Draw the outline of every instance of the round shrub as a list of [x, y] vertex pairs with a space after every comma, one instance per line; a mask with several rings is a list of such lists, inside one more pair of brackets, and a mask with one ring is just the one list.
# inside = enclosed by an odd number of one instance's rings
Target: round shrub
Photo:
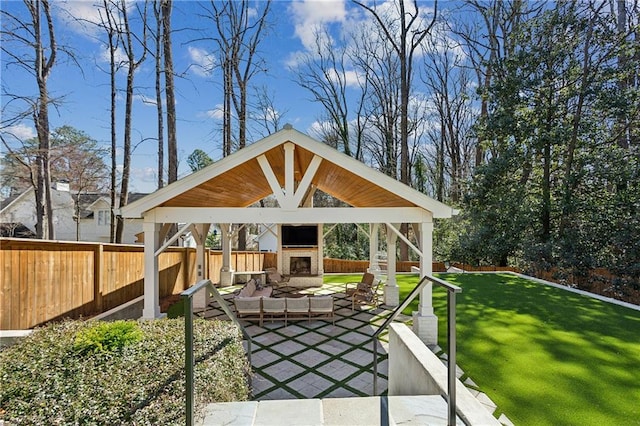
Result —
[[92, 353], [106, 351], [119, 351], [127, 345], [141, 340], [143, 336], [142, 332], [139, 327], [135, 322], [119, 320], [114, 322], [97, 322], [90, 327], [79, 331], [76, 335], [74, 343], [74, 349], [77, 353], [82, 354]]

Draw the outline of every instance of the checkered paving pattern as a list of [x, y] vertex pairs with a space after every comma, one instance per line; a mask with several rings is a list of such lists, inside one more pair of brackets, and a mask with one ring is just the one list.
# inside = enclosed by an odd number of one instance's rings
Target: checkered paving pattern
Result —
[[[335, 326], [329, 320], [319, 319], [290, 321], [286, 327], [281, 320], [266, 320], [261, 328], [256, 321], [242, 321], [252, 339], [252, 400], [296, 399], [367, 396], [373, 395], [373, 347], [372, 336], [384, 320], [392, 311], [383, 307], [362, 306], [351, 310], [351, 300], [344, 292], [344, 284], [325, 284], [321, 287], [307, 288], [282, 287], [274, 289], [274, 297], [283, 297], [295, 294], [322, 295], [334, 295]], [[376, 344], [378, 353], [378, 394], [386, 395], [388, 374], [387, 359], [387, 332], [383, 332]], [[207, 309], [196, 314], [201, 317], [229, 320], [215, 301]], [[218, 289], [231, 308], [233, 294], [240, 286]]]

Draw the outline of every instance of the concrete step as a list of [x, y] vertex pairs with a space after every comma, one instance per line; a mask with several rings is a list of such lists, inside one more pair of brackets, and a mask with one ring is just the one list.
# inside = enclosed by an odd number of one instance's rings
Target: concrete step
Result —
[[[441, 396], [392, 396], [390, 397], [365, 397], [343, 398], [276, 400], [221, 403], [210, 404], [206, 407], [204, 421], [196, 424], [203, 426], [223, 425], [246, 426], [303, 426], [330, 426], [413, 425], [447, 425], [447, 403]], [[457, 418], [457, 424], [464, 425], [461, 420]]]

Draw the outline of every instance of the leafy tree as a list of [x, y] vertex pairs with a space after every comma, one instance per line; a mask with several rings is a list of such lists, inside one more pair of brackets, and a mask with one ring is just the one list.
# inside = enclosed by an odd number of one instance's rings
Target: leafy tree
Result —
[[200, 170], [206, 167], [214, 162], [207, 153], [200, 149], [196, 149], [187, 157], [187, 163], [193, 172]]
[[[98, 143], [84, 132], [69, 126], [62, 126], [52, 132], [50, 136], [51, 144], [50, 155], [51, 175], [52, 181], [67, 181], [73, 191], [86, 192], [100, 191], [105, 187], [108, 174], [108, 169], [103, 159], [108, 152], [104, 149], [99, 147]], [[11, 188], [14, 193], [23, 191], [32, 185], [32, 176], [37, 173], [36, 161], [38, 148], [38, 140], [34, 138], [25, 142], [20, 149], [6, 155], [2, 159], [3, 172], [0, 178], [3, 186]]]
[[624, 52], [633, 51], [634, 41], [625, 35], [603, 10], [607, 2], [561, 2], [526, 20], [504, 42], [512, 47], [510, 56], [496, 59], [491, 66], [494, 77], [487, 93], [487, 112], [477, 128], [478, 136], [489, 149], [487, 164], [477, 168], [465, 202], [466, 233], [461, 234], [458, 245], [461, 255], [476, 262], [504, 263], [516, 260], [531, 269], [556, 267], [567, 268], [573, 274], [586, 275], [590, 269], [603, 266], [616, 270], [623, 281], [638, 282], [638, 174], [638, 148], [632, 144], [620, 144], [621, 123], [632, 123], [640, 110], [640, 94], [637, 86], [624, 85], [625, 90], [620, 92], [620, 82], [636, 72], [637, 64], [618, 60]]

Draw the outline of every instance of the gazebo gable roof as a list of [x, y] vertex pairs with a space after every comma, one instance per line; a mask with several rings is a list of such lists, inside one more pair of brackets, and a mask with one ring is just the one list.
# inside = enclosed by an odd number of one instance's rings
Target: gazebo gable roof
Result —
[[435, 217], [451, 217], [455, 210], [348, 156], [286, 125], [284, 130], [279, 131], [147, 196], [120, 209], [121, 215], [125, 217], [141, 217], [144, 213], [157, 207], [247, 207], [272, 194], [278, 199], [282, 208], [297, 208], [304, 194], [300, 193], [312, 186], [354, 207], [418, 207], [428, 211]]

